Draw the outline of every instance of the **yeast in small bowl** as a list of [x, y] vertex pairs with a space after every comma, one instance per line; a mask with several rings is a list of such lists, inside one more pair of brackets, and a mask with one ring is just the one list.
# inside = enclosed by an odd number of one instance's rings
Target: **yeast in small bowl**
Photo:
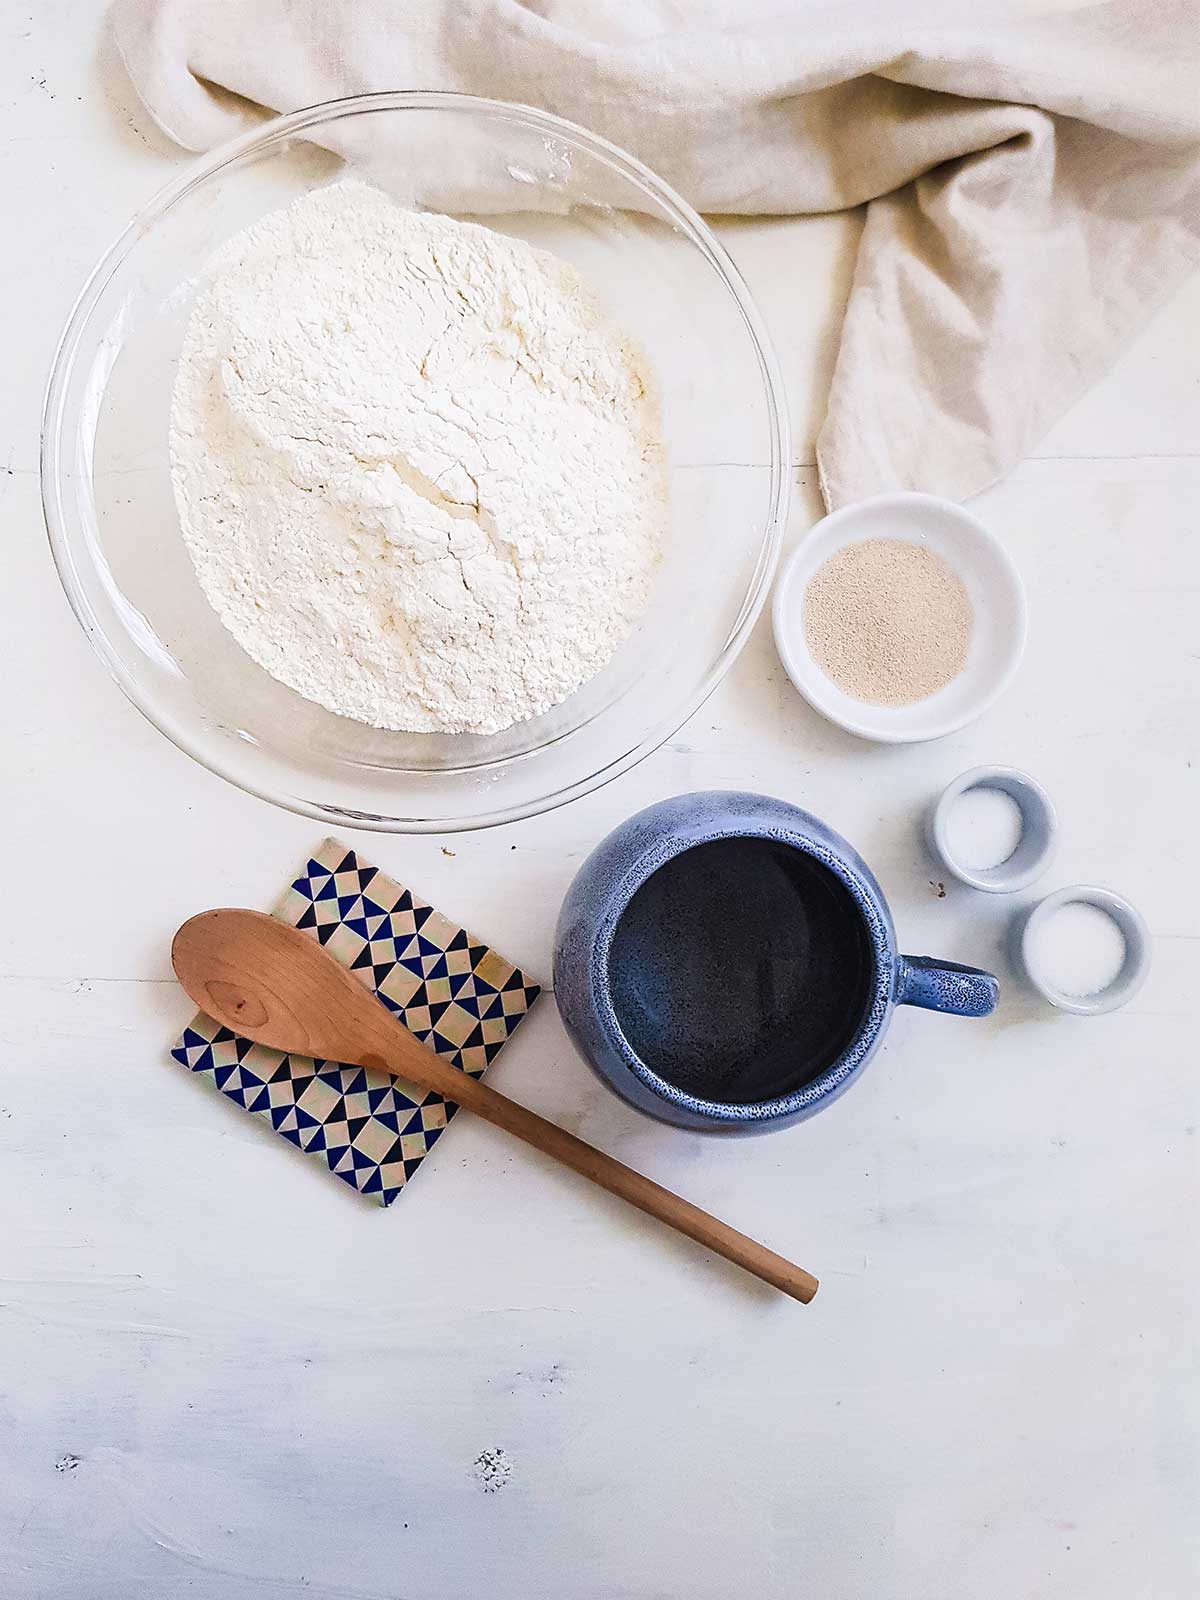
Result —
[[[991, 531], [958, 504], [932, 495], [906, 492], [878, 496], [831, 513], [809, 532], [784, 567], [775, 590], [772, 617], [777, 648], [791, 682], [816, 710], [852, 734], [883, 742], [915, 742], [937, 738], [954, 731], [980, 716], [1013, 680], [1024, 648], [1027, 622], [1023, 584], [1010, 556]], [[919, 545], [940, 559], [961, 581], [971, 608], [972, 624], [963, 668], [940, 689], [915, 703], [882, 705], [854, 697], [830, 677], [815, 658], [805, 634], [804, 608], [808, 587], [826, 562], [848, 547], [878, 539]]]

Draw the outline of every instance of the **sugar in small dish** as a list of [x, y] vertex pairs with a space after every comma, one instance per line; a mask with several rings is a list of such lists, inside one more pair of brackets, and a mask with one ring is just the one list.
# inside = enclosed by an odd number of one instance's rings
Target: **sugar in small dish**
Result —
[[1124, 935], [1113, 919], [1097, 906], [1084, 902], [1065, 903], [1051, 918], [1037, 924], [1031, 932], [1031, 958], [1059, 992], [1075, 998], [1092, 997], [1109, 988], [1118, 976], [1126, 959], [1127, 947]]
[[1090, 885], [1079, 885], [1057, 890], [1035, 906], [1015, 927], [1013, 953], [1033, 988], [1057, 1009], [1078, 1015], [1098, 1015], [1118, 1009], [1128, 1003], [1141, 988], [1150, 966], [1150, 937], [1144, 920], [1130, 901], [1108, 889]]
[[997, 538], [960, 505], [931, 495], [906, 492], [879, 496], [832, 512], [808, 533], [784, 568], [776, 588], [773, 615], [776, 644], [791, 681], [815, 709], [852, 734], [886, 742], [912, 742], [936, 738], [960, 728], [982, 713], [1011, 682], [1023, 651], [1027, 623], [1024, 594], [1017, 568]]

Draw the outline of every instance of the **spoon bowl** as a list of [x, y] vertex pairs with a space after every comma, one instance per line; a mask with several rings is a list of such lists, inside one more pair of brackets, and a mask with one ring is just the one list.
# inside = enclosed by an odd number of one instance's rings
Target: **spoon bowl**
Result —
[[202, 1011], [242, 1037], [284, 1052], [369, 1067], [397, 1044], [397, 1031], [436, 1067], [443, 1064], [388, 1014], [379, 1001], [309, 935], [263, 912], [238, 909], [218, 909], [199, 914], [181, 925], [172, 943], [172, 963], [180, 983]]

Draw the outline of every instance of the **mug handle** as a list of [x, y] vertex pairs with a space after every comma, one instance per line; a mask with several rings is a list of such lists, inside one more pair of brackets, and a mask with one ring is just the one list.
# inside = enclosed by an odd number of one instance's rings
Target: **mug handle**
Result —
[[982, 970], [928, 957], [902, 955], [897, 958], [896, 1003], [959, 1016], [984, 1017], [995, 1011], [1000, 986], [994, 975]]

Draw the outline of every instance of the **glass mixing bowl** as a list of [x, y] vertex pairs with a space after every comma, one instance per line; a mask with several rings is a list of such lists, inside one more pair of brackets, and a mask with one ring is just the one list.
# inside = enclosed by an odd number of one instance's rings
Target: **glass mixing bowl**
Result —
[[[46, 519], [58, 571], [79, 620], [127, 696], [173, 742], [205, 766], [256, 795], [337, 825], [424, 833], [485, 826], [544, 811], [599, 786], [649, 753], [698, 708], [734, 660], [764, 602], [776, 561], [788, 494], [786, 410], [777, 365], [744, 283], [720, 243], [687, 204], [634, 158], [576, 126], [537, 110], [448, 93], [383, 93], [340, 100], [273, 120], [194, 166], [139, 213], [91, 275], [68, 322], [52, 369], [43, 422], [42, 479]], [[671, 506], [664, 557], [650, 604], [607, 668], [552, 711], [491, 737], [385, 732], [333, 714], [273, 680], [228, 635], [201, 592], [180, 532], [171, 485], [167, 430], [176, 364], [199, 273], [227, 238], [304, 192], [352, 172], [408, 205], [473, 217], [566, 257], [592, 283], [612, 314], [644, 347], [660, 384]]]

